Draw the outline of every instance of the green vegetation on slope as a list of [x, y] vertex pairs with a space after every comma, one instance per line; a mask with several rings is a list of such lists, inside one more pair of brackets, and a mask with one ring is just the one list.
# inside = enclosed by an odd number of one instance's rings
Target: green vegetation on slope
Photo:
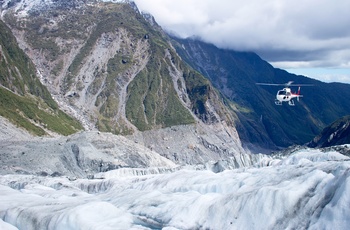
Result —
[[[46, 57], [51, 73], [55, 76], [65, 75], [63, 88], [63, 92], [77, 91], [77, 97], [70, 98], [72, 105], [80, 95], [78, 91], [84, 89], [82, 68], [87, 66], [86, 62], [96, 47], [97, 41], [104, 36], [110, 41], [110, 35], [115, 35], [121, 40], [119, 49], [111, 59], [106, 63], [89, 63], [90, 66], [96, 64], [92, 75], [94, 79], [87, 89], [88, 97], [97, 99], [93, 102], [94, 108], [90, 109], [97, 114], [90, 114], [92, 120], [96, 120], [96, 125], [100, 131], [107, 131], [115, 133], [128, 134], [132, 131], [120, 110], [123, 103], [118, 96], [131, 77], [130, 73], [134, 73], [136, 69], [140, 68], [140, 63], [144, 61], [143, 57], [149, 57], [148, 62], [127, 87], [127, 95], [125, 109], [125, 117], [140, 130], [195, 123], [195, 119], [190, 110], [200, 119], [212, 122], [213, 116], [207, 111], [206, 104], [212, 94], [216, 94], [208, 80], [185, 64], [177, 55], [162, 32], [153, 27], [137, 12], [127, 3], [99, 3], [94, 5], [84, 6], [84, 10], [73, 8], [69, 10], [51, 7], [48, 11], [33, 11], [26, 22], [18, 21], [14, 18], [8, 23], [25, 33], [25, 37], [34, 50], [39, 50]], [[182, 71], [185, 85], [181, 85], [184, 81], [177, 81], [179, 91], [183, 92], [186, 88], [190, 101], [190, 108], [186, 108], [179, 97], [174, 86], [171, 72], [175, 73], [178, 70]], [[79, 51], [71, 62], [66, 73], [62, 73], [66, 64], [62, 60], [63, 55], [69, 53], [70, 45], [75, 50]], [[61, 47], [56, 41], [68, 41]], [[135, 48], [142, 44], [141, 51]]]
[[[76, 76], [85, 58], [89, 55], [91, 51], [102, 34], [115, 31], [119, 28], [125, 28], [134, 39], [141, 39], [147, 34], [147, 30], [142, 22], [142, 18], [127, 4], [106, 3], [97, 7], [93, 7], [89, 8], [91, 14], [88, 15], [89, 19], [87, 19], [87, 15], [75, 15], [75, 20], [80, 21], [90, 27], [96, 22], [96, 25], [90, 34], [84, 39], [87, 39], [84, 45], [74, 59], [69, 68], [69, 73], [65, 80], [66, 86], [64, 87], [69, 88], [72, 82], [72, 78]], [[65, 21], [61, 26], [70, 28], [77, 33], [79, 33], [81, 26], [69, 24], [67, 26]], [[127, 60], [131, 57], [115, 57], [115, 60], [111, 60], [109, 63], [109, 67], [114, 64], [120, 64], [119, 60]], [[124, 70], [115, 68], [113, 72], [120, 72]], [[132, 60], [130, 60], [129, 64], [132, 64]], [[122, 69], [126, 66], [121, 65]]]
[[2, 48], [2, 52], [0, 55], [0, 84], [9, 89], [13, 91], [22, 95], [27, 92], [43, 99], [51, 108], [56, 109], [58, 108], [47, 89], [41, 84], [36, 75], [36, 72], [34, 64], [31, 61], [18, 46], [15, 38], [12, 33], [6, 25], [0, 20], [0, 45]]
[[164, 56], [163, 51], [155, 44], [153, 44], [153, 58], [149, 61], [145, 69], [138, 74], [136, 78], [132, 81], [128, 87], [128, 96], [129, 96], [126, 107], [126, 116], [139, 130], [146, 130], [152, 128], [154, 125], [162, 127], [166, 127], [183, 124], [189, 124], [194, 122], [194, 119], [190, 113], [181, 103], [174, 88], [173, 84], [166, 61], [160, 57]]
[[[146, 39], [145, 34], [150, 44], [151, 59], [146, 66], [135, 78], [128, 87], [128, 97], [126, 105], [126, 118], [140, 130], [145, 130], [157, 127], [166, 127], [176, 125], [193, 123], [194, 119], [190, 113], [181, 103], [174, 88], [170, 74], [168, 70], [169, 64], [164, 60], [165, 50], [170, 48], [166, 41], [162, 36], [160, 32], [155, 30], [145, 21], [141, 15], [137, 13], [127, 4], [105, 4], [104, 7], [100, 7], [98, 16], [96, 22], [97, 25], [89, 37], [87, 41], [69, 68], [71, 74], [67, 76], [67, 88], [69, 88], [72, 79], [78, 72], [83, 61], [90, 53], [101, 34], [111, 32], [124, 27], [128, 33], [129, 39], [135, 42], [141, 39]], [[119, 101], [116, 91], [118, 87], [116, 83], [117, 79], [126, 69], [130, 68], [135, 64], [131, 54], [133, 53], [132, 47], [126, 47], [123, 43], [120, 51], [113, 58], [109, 60], [107, 67], [107, 76], [104, 88], [98, 97], [95, 105], [100, 107], [97, 125], [100, 130], [116, 133], [126, 133], [130, 132], [121, 121], [115, 122]], [[101, 86], [100, 81], [95, 79], [94, 84], [96, 87]], [[96, 92], [95, 87], [91, 87], [91, 91]]]
[[7, 118], [13, 123], [20, 127], [24, 128], [30, 132], [35, 135], [41, 136], [46, 134], [45, 130], [41, 128], [40, 129], [39, 125], [47, 129], [64, 135], [68, 135], [73, 133], [83, 128], [78, 122], [59, 110], [53, 110], [47, 106], [47, 104], [42, 101], [38, 98], [28, 95], [23, 96], [17, 95], [10, 91], [0, 86], [0, 115]]
[[34, 65], [31, 61], [18, 46], [15, 38], [10, 31], [2, 21], [0, 21], [0, 47], [1, 45], [0, 59], [0, 115], [5, 117], [18, 126], [25, 128], [30, 132], [36, 135], [42, 135], [46, 134], [44, 130], [40, 126], [57, 133], [65, 135], [71, 134], [83, 128], [78, 122], [59, 110], [57, 105], [46, 88], [41, 84], [36, 75]]

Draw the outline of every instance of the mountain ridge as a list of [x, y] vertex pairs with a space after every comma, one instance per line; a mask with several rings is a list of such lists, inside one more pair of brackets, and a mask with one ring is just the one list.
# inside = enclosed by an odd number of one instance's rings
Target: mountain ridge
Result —
[[[286, 147], [295, 144], [305, 144], [317, 135], [326, 125], [340, 117], [350, 113], [350, 105], [348, 100], [350, 85], [338, 83], [325, 83], [299, 75], [291, 74], [284, 70], [275, 68], [252, 52], [240, 52], [220, 49], [212, 45], [197, 40], [173, 38], [176, 49], [182, 58], [212, 81], [213, 85], [227, 98], [229, 102], [234, 104], [233, 108], [239, 118], [237, 125], [241, 139], [249, 145], [252, 143], [269, 148], [276, 146]], [[314, 87], [301, 87], [301, 93], [305, 96], [293, 107], [287, 105], [279, 106], [274, 105], [275, 96], [279, 87], [259, 86], [255, 84], [260, 82], [285, 84], [288, 80], [300, 84], [312, 84]]]

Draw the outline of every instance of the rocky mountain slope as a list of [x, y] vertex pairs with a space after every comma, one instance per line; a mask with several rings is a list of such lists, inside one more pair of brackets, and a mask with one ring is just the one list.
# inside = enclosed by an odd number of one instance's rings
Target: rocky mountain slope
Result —
[[53, 133], [57, 133], [65, 135], [71, 134], [82, 129], [82, 126], [76, 121], [60, 110], [57, 104], [53, 99], [47, 89], [39, 80], [35, 66], [28, 56], [19, 48], [15, 38], [12, 34], [11, 30], [0, 20], [0, 116], [5, 117], [15, 124], [24, 128], [36, 135], [45, 135]]
[[211, 87], [208, 81], [183, 63], [159, 31], [153, 29], [129, 3], [97, 3], [92, 0], [90, 4], [73, 1], [76, 5], [62, 1], [34, 7], [27, 9], [28, 15], [20, 16], [21, 9], [18, 2], [13, 7], [5, 9], [4, 19], [9, 25], [16, 36], [21, 46], [31, 58], [40, 71], [45, 84], [58, 101], [71, 107], [78, 113], [84, 116], [86, 125], [91, 129], [97, 129], [114, 133], [130, 134], [137, 130], [143, 131], [155, 128], [169, 127], [174, 125], [193, 124], [198, 118], [207, 123], [215, 122], [222, 119], [226, 119], [223, 109], [218, 108], [214, 111], [210, 109], [221, 104]]
[[337, 120], [325, 128], [324, 128], [322, 132], [311, 141], [308, 145], [308, 146], [313, 148], [318, 147], [318, 148], [322, 147], [328, 147], [338, 145], [350, 144], [350, 116], [345, 116]]
[[[174, 44], [180, 56], [209, 79], [213, 84], [228, 100], [227, 104], [235, 111], [240, 120], [236, 124], [241, 138], [244, 142], [267, 147], [276, 145], [286, 147], [293, 144], [303, 144], [308, 142], [326, 126], [340, 117], [350, 114], [350, 85], [338, 83], [325, 83], [302, 76], [291, 74], [283, 70], [275, 68], [254, 53], [242, 52], [220, 49], [212, 45], [191, 39], [180, 39], [174, 38]], [[274, 101], [277, 90], [283, 87], [263, 86], [257, 86], [257, 82], [276, 83], [285, 83], [290, 81], [301, 84], [312, 84], [314, 87], [301, 87], [301, 93], [305, 96], [294, 106], [275, 106]], [[298, 88], [292, 88], [293, 93]]]
[[[0, 116], [0, 175], [9, 174], [24, 174], [57, 177], [62, 176], [72, 178], [92, 178], [97, 173], [115, 170], [121, 175], [136, 175], [172, 172], [188, 167], [192, 169], [207, 169], [217, 172], [227, 169], [253, 165], [262, 155], [251, 155], [232, 148], [228, 150], [224, 147], [232, 145], [232, 141], [219, 139], [226, 137], [220, 131], [217, 138], [210, 143], [206, 140], [216, 135], [212, 133], [199, 133], [207, 131], [206, 127], [198, 128], [194, 131], [193, 126], [180, 126], [164, 129], [147, 131], [139, 136], [135, 136], [133, 140], [124, 136], [96, 131], [86, 131], [67, 136], [51, 137], [36, 137], [25, 131], [16, 127]], [[225, 146], [221, 141], [227, 141]], [[194, 144], [189, 147], [188, 143]]]
[[66, 137], [49, 138], [45, 137], [33, 137], [29, 135], [18, 138], [17, 134], [9, 138], [13, 134], [15, 129], [12, 126], [11, 133], [3, 130], [0, 133], [0, 159], [1, 165], [0, 174], [26, 174], [48, 176], [64, 176], [72, 178], [86, 178], [98, 173], [120, 168], [128, 169], [129, 168], [154, 168], [157, 170], [172, 170], [178, 166], [171, 161], [159, 155], [159, 154], [131, 141], [124, 137], [108, 133], [90, 132], [79, 133]]
[[245, 153], [235, 127], [236, 117], [234, 112], [225, 106], [223, 99], [207, 79], [183, 62], [162, 32], [151, 25], [138, 11], [134, 4], [127, 2], [117, 3], [93, 1], [3, 1], [1, 7], [2, 18], [15, 36], [21, 49], [30, 57], [38, 71], [38, 76], [61, 108], [81, 122], [85, 129], [125, 135], [134, 142], [142, 144], [179, 164], [195, 164], [213, 160], [218, 160], [223, 157], [240, 159], [241, 155]]

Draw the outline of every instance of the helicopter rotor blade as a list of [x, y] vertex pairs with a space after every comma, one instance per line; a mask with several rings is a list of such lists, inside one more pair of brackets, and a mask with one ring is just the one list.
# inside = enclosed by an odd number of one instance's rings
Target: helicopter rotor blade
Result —
[[293, 84], [292, 85], [293, 81], [290, 81], [284, 84], [280, 84], [268, 83], [256, 83], [256, 85], [262, 85], [277, 86], [283, 86], [287, 87], [292, 86], [314, 86], [311, 84]]
[[256, 85], [265, 85], [278, 86], [283, 86], [286, 84], [279, 84], [265, 83], [256, 83]]
[[288, 85], [291, 86], [315, 86], [312, 84], [290, 84], [292, 85]]

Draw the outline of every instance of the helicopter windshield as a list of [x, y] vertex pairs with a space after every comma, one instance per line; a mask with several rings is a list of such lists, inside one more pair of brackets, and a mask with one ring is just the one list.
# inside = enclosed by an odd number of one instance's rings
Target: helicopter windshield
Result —
[[286, 95], [286, 91], [282, 90], [279, 90], [278, 93], [278, 95]]

